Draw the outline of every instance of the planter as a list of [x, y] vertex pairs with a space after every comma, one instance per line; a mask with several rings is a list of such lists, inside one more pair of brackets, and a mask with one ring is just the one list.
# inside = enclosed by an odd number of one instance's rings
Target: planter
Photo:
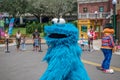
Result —
[[[5, 44], [5, 39], [1, 39], [0, 42], [0, 44]], [[13, 43], [13, 40], [11, 39], [9, 39], [9, 43]]]

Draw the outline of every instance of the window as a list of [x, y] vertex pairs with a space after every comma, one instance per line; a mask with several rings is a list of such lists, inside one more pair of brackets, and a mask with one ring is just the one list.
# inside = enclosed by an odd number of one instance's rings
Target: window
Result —
[[99, 12], [104, 12], [104, 7], [102, 6], [99, 7]]
[[83, 25], [81, 27], [81, 31], [83, 32], [87, 32], [87, 26]]
[[84, 7], [83, 10], [84, 13], [88, 12], [88, 11], [87, 7]]
[[99, 32], [99, 26], [96, 26], [96, 30], [94, 31]]

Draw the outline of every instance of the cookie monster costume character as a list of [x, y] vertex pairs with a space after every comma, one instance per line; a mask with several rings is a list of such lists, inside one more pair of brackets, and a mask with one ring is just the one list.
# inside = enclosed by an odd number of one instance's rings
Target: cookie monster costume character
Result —
[[113, 35], [111, 34], [114, 34], [114, 30], [111, 24], [109, 23], [107, 23], [103, 31], [104, 34], [102, 38], [102, 44], [101, 49], [103, 53], [104, 57], [104, 59], [101, 66], [102, 71], [104, 71], [106, 73], [113, 73], [114, 72], [113, 69], [110, 69], [110, 63], [112, 56], [112, 49], [116, 46], [114, 44]]
[[48, 66], [46, 70], [39, 80], [90, 80], [89, 76], [88, 75], [80, 58], [82, 51], [77, 42], [78, 40], [78, 30], [74, 25], [69, 23], [65, 23], [65, 20], [62, 18], [58, 18], [60, 19], [56, 19], [52, 20], [55, 22], [53, 22], [54, 24], [50, 26], [46, 26], [45, 29], [46, 34], [47, 32], [47, 36], [45, 37], [47, 45], [49, 46], [48, 50], [44, 58], [44, 60], [46, 60], [48, 64]]

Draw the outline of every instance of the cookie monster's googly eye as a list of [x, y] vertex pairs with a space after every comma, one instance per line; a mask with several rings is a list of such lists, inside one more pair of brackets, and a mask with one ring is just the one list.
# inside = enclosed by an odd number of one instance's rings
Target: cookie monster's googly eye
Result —
[[57, 24], [65, 24], [66, 23], [64, 19], [63, 18], [59, 18], [57, 22]]
[[67, 22], [62, 18], [57, 19], [59, 18], [57, 18], [53, 18], [52, 20], [52, 24], [65, 24]]
[[57, 24], [58, 18], [53, 18], [52, 20], [52, 24]]

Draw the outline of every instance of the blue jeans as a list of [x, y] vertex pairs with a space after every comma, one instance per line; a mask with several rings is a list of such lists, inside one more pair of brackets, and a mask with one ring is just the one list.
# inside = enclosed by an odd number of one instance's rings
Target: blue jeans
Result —
[[102, 49], [102, 51], [104, 55], [104, 59], [102, 63], [102, 68], [105, 69], [109, 69], [110, 67], [110, 63], [112, 56], [112, 49]]
[[22, 50], [25, 50], [25, 43], [22, 43], [21, 46]]

